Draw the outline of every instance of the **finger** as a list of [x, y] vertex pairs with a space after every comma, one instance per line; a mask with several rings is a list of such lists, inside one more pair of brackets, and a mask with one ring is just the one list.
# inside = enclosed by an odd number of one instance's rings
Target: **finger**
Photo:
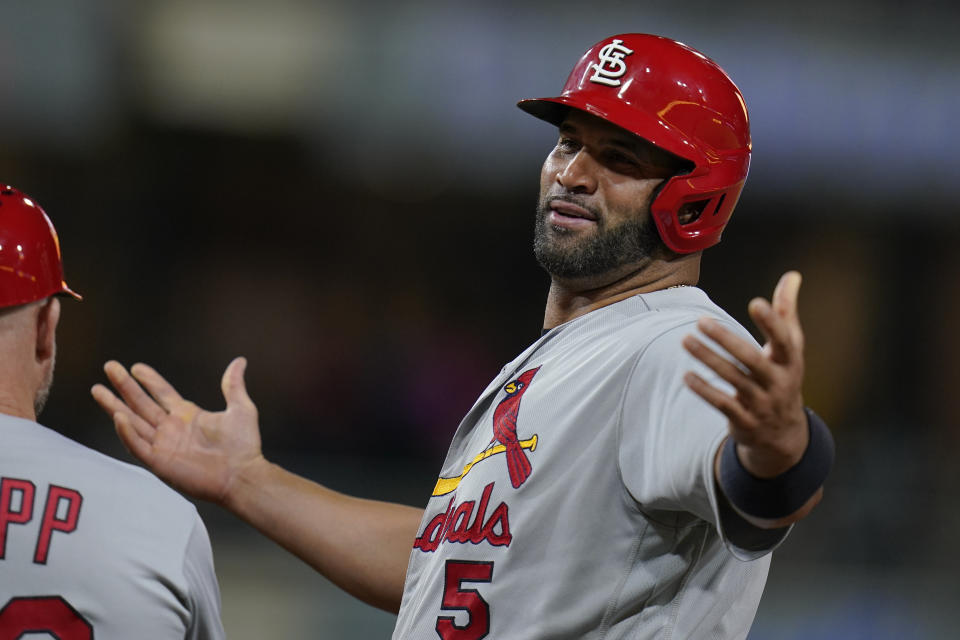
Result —
[[693, 336], [686, 336], [682, 343], [685, 349], [694, 357], [716, 373], [723, 379], [732, 385], [740, 393], [751, 395], [757, 393], [756, 384], [750, 379], [749, 375], [734, 363], [720, 355]]
[[722, 413], [733, 424], [743, 428], [750, 428], [751, 424], [750, 415], [734, 398], [706, 382], [702, 377], [692, 372], [687, 372], [684, 377], [684, 381], [691, 390]]
[[775, 312], [782, 317], [787, 318], [791, 318], [796, 317], [798, 296], [802, 278], [801, 274], [796, 271], [789, 271], [782, 275], [774, 291], [772, 299], [772, 305]]
[[780, 363], [787, 363], [796, 358], [803, 348], [803, 335], [797, 311], [797, 303], [802, 277], [798, 271], [789, 271], [779, 279], [770, 303], [760, 298], [753, 299], [748, 306], [748, 311], [752, 319], [765, 335], [774, 361]]
[[108, 378], [123, 400], [132, 412], [144, 419], [154, 426], [158, 425], [168, 414], [150, 395], [145, 392], [137, 382], [126, 370], [121, 364], [115, 361], [109, 361], [104, 366], [104, 370]]
[[793, 341], [802, 352], [803, 346], [803, 333], [800, 321], [798, 308], [799, 292], [802, 282], [802, 275], [796, 271], [790, 271], [783, 277], [787, 279], [785, 286], [786, 290], [784, 295], [786, 302], [782, 310], [784, 317], [788, 319]]
[[116, 412], [121, 410], [127, 408], [125, 404], [103, 385], [98, 383], [92, 386], [90, 391], [92, 396], [95, 400], [106, 413], [111, 416]]
[[131, 367], [131, 374], [137, 379], [156, 401], [159, 405], [171, 413], [173, 408], [184, 401], [175, 388], [171, 385], [154, 369], [148, 365], [138, 362]]
[[761, 298], [755, 298], [748, 306], [748, 312], [755, 325], [759, 328], [766, 338], [766, 347], [769, 351], [774, 362], [781, 364], [786, 364], [792, 361], [799, 348], [794, 336], [790, 321], [777, 315], [767, 301]]
[[228, 407], [235, 405], [249, 408], [253, 406], [253, 402], [249, 396], [246, 388], [244, 376], [247, 364], [246, 358], [241, 357], [236, 357], [227, 367], [222, 377], [221, 383], [221, 387], [223, 395]]
[[[773, 375], [770, 364], [753, 342], [748, 341], [722, 326], [719, 322], [709, 318], [703, 318], [697, 322], [698, 329], [745, 367], [752, 377], [762, 385], [767, 385], [772, 381]], [[692, 344], [700, 342], [693, 336], [688, 336], [684, 340], [685, 348], [689, 339]], [[698, 355], [691, 352], [696, 357], [709, 366], [711, 365]], [[716, 372], [726, 379], [721, 371], [711, 366]], [[704, 344], [703, 349], [715, 353]], [[721, 356], [721, 360], [728, 361]]]
[[116, 425], [118, 415], [125, 415], [132, 426], [143, 439], [151, 444], [155, 436], [156, 428], [144, 419], [136, 415], [118, 398], [108, 389], [99, 383], [91, 387], [91, 393], [103, 410], [110, 415]]
[[134, 421], [131, 420], [132, 415], [122, 412], [117, 412], [114, 416], [114, 420], [116, 431], [122, 443], [132, 455], [149, 466], [152, 458], [152, 448], [151, 443], [144, 439], [139, 432], [133, 425]]

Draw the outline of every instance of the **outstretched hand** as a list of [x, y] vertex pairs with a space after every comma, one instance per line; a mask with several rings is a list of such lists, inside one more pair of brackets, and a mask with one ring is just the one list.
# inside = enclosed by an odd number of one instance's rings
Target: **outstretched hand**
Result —
[[757, 477], [772, 477], [785, 471], [798, 462], [806, 449], [809, 437], [801, 390], [804, 372], [804, 336], [797, 312], [797, 301], [801, 278], [797, 271], [789, 271], [781, 277], [774, 291], [771, 302], [761, 298], [754, 298], [748, 305], [749, 316], [767, 339], [761, 350], [712, 319], [701, 319], [697, 326], [700, 331], [728, 353], [735, 361], [720, 355], [692, 335], [685, 337], [683, 345], [690, 353], [732, 386], [735, 392], [731, 395], [707, 383], [703, 378], [692, 372], [686, 374], [685, 381], [689, 387], [728, 418], [730, 434], [737, 444], [737, 453], [744, 467]]
[[224, 411], [210, 412], [183, 398], [158, 372], [144, 364], [133, 364], [129, 373], [119, 362], [106, 362], [104, 370], [119, 397], [104, 385], [94, 385], [91, 390], [93, 397], [112, 418], [119, 436], [126, 448], [157, 475], [178, 489], [197, 498], [224, 505], [240, 473], [251, 466], [265, 461], [262, 456], [257, 409], [247, 393], [244, 381], [246, 359], [236, 358], [229, 365], [222, 376], [221, 387], [227, 405]]

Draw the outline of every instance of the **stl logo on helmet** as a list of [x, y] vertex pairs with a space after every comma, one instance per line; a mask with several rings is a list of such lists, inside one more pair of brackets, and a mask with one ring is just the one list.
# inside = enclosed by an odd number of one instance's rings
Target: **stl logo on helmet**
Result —
[[590, 66], [596, 70], [589, 81], [614, 87], [621, 85], [620, 79], [626, 71], [625, 57], [632, 54], [632, 50], [623, 45], [623, 41], [615, 38], [612, 42], [602, 47], [598, 54], [599, 61]]

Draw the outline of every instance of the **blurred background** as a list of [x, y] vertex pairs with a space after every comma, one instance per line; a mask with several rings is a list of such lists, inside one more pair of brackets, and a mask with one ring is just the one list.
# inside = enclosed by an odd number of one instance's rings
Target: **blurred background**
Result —
[[[270, 0], [0, 1], [0, 27], [0, 179], [30, 193], [51, 215], [60, 233], [68, 281], [86, 300], [64, 306], [56, 385], [42, 421], [95, 448], [130, 461], [87, 392], [107, 358], [153, 363], [188, 396], [207, 408], [220, 409], [219, 377], [233, 355], [249, 357], [248, 386], [261, 412], [266, 456], [335, 489], [374, 498], [424, 505], [458, 420], [493, 375], [539, 334], [548, 279], [531, 257], [531, 232], [540, 163], [554, 142], [555, 130], [515, 108], [517, 99], [556, 94], [582, 51], [608, 34], [647, 31], [685, 41], [713, 57], [740, 85], [752, 114], [754, 153], [750, 179], [722, 243], [705, 253], [702, 287], [744, 323], [750, 297], [770, 294], [781, 272], [795, 267], [805, 274], [800, 303], [808, 339], [805, 399], [833, 426], [839, 459], [822, 504], [779, 549], [751, 638], [955, 638], [960, 525], [960, 299], [960, 175], [956, 115], [960, 110], [960, 47], [957, 4], [919, 0], [771, 2], [374, 2]], [[394, 617], [355, 602], [231, 516], [201, 504], [215, 548], [226, 628], [231, 638], [388, 638]]]

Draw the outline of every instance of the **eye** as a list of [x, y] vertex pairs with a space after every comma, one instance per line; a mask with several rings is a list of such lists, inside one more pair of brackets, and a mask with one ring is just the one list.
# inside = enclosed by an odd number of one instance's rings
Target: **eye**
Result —
[[561, 137], [556, 145], [556, 149], [562, 152], [573, 153], [580, 149], [580, 143], [573, 139], [568, 137]]
[[634, 173], [640, 168], [641, 164], [637, 158], [623, 151], [614, 148], [605, 150], [602, 156], [604, 163], [615, 170], [630, 173]]

